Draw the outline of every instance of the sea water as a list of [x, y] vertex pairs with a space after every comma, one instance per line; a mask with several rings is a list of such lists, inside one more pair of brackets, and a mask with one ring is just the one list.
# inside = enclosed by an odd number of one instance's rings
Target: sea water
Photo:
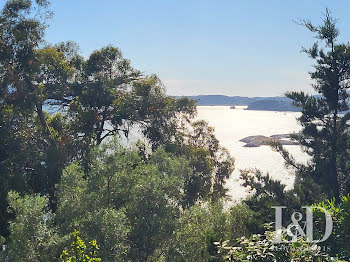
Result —
[[[301, 131], [301, 127], [296, 120], [302, 113], [296, 112], [258, 111], [238, 109], [232, 109], [228, 106], [197, 106], [198, 113], [196, 119], [207, 121], [211, 126], [215, 128], [215, 134], [221, 145], [227, 148], [232, 156], [235, 160], [235, 169], [230, 179], [228, 180], [226, 185], [229, 190], [229, 194], [234, 202], [247, 196], [247, 190], [242, 186], [239, 178], [241, 170], [253, 168], [257, 168], [266, 174], [267, 172], [272, 177], [281, 181], [289, 188], [293, 187], [294, 177], [294, 169], [286, 169], [283, 159], [279, 153], [272, 150], [269, 146], [251, 147], [244, 147], [245, 143], [238, 141], [248, 136], [262, 135], [267, 136], [282, 134], [288, 134]], [[294, 156], [297, 161], [305, 163], [309, 158], [298, 145], [283, 146]]]

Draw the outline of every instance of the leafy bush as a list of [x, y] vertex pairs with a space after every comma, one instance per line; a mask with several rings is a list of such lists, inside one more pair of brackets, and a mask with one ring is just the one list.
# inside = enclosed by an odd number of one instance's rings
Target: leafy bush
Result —
[[6, 255], [10, 261], [55, 261], [63, 245], [63, 239], [57, 234], [57, 230], [53, 224], [54, 215], [48, 211], [48, 198], [37, 195], [28, 195], [21, 197], [18, 193], [10, 192], [8, 196], [9, 206], [10, 210], [15, 214], [15, 219], [11, 222], [9, 227], [10, 233], [10, 238], [7, 246]]
[[307, 261], [320, 262], [333, 261], [328, 255], [321, 252], [321, 248], [315, 244], [304, 242], [302, 238], [297, 241], [292, 243], [275, 243], [275, 236], [276, 232], [266, 231], [263, 235], [259, 234], [255, 234], [249, 237], [242, 237], [238, 239], [238, 246], [230, 246], [228, 241], [216, 242], [219, 249], [219, 254], [221, 254], [224, 261], [237, 262], [290, 262], [290, 261], [297, 262], [303, 262]]
[[[337, 204], [334, 200], [329, 201], [325, 201], [315, 206], [314, 214], [315, 220], [318, 226], [316, 229], [324, 229], [325, 218], [324, 213], [318, 208], [320, 207], [326, 210], [332, 216], [333, 226], [332, 234], [330, 236], [322, 245], [329, 247], [329, 253], [333, 256], [339, 259], [343, 259], [350, 260], [350, 199], [350, 195], [341, 197], [341, 202]], [[323, 230], [318, 230], [315, 234], [314, 239], [321, 239], [324, 233]]]
[[95, 240], [90, 241], [89, 244], [89, 249], [88, 251], [86, 245], [84, 242], [80, 237], [79, 235], [79, 231], [73, 230], [75, 231], [70, 234], [72, 242], [71, 247], [71, 255], [65, 250], [63, 250], [61, 255], [60, 257], [62, 262], [99, 262], [102, 260], [99, 258], [97, 258], [97, 252], [98, 248], [97, 244]]

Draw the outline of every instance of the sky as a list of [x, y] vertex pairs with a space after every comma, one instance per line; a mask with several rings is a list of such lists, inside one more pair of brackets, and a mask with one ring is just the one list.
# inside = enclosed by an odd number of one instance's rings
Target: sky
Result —
[[350, 9], [350, 1], [346, 0], [323, 1], [317, 0], [291, 0], [287, 1], [275, 0], [98, 0], [51, 0], [54, 16], [46, 33], [46, 40], [51, 43], [72, 40], [79, 44], [82, 56], [88, 57], [91, 52], [108, 45], [119, 47], [126, 58], [130, 59], [133, 67], [140, 70], [145, 74], [157, 74], [163, 82], [169, 95], [185, 95], [216, 94], [234, 96], [281, 96], [287, 91], [305, 91], [312, 94], [311, 81], [308, 72], [312, 71], [313, 61], [305, 54], [301, 52], [301, 48], [311, 46], [315, 40], [312, 33], [293, 22], [299, 18], [310, 20], [316, 24], [321, 23], [322, 13], [328, 8], [337, 19], [341, 33], [339, 40], [344, 43], [350, 41], [350, 17], [347, 13]]

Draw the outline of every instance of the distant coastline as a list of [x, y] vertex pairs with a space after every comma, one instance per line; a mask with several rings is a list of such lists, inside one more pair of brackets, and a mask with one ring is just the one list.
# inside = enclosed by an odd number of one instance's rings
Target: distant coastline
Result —
[[298, 112], [301, 110], [293, 105], [291, 100], [285, 97], [248, 97], [236, 96], [214, 95], [199, 95], [197, 96], [188, 96], [188, 98], [192, 99], [197, 101], [197, 105], [202, 106], [230, 106], [233, 108], [237, 105], [243, 105], [247, 106], [247, 110], [272, 111], [285, 111]]

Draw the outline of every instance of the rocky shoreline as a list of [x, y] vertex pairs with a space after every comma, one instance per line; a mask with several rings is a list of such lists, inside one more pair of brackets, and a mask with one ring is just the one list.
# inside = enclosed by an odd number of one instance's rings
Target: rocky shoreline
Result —
[[268, 145], [272, 142], [278, 142], [282, 144], [283, 145], [297, 145], [299, 144], [295, 141], [291, 141], [290, 138], [290, 134], [276, 134], [278, 135], [273, 135], [269, 137], [261, 135], [253, 136], [249, 136], [244, 138], [238, 141], [246, 143], [247, 144], [243, 146], [245, 147], [258, 147], [264, 145]]

